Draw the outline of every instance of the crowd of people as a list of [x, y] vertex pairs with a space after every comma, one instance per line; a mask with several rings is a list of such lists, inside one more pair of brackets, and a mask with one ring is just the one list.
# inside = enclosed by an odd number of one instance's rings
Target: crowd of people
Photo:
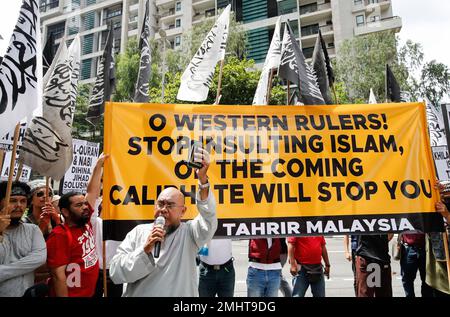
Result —
[[[207, 174], [210, 162], [208, 153], [201, 147], [195, 157], [202, 167], [196, 170], [199, 184], [196, 199], [197, 217], [186, 222], [181, 221], [187, 209], [184, 194], [175, 188], [168, 188], [161, 192], [155, 204], [154, 218], [163, 217], [163, 225], [155, 223], [139, 225], [130, 231], [119, 246], [106, 245], [106, 263], [103, 263], [101, 186], [103, 165], [108, 155], [101, 154], [89, 181], [86, 196], [75, 191], [57, 197], [44, 181], [37, 180], [27, 183], [13, 182], [8, 204], [6, 200], [7, 182], [0, 182], [0, 297], [18, 296], [33, 297], [101, 297], [106, 295], [102, 285], [107, 284], [108, 296], [233, 297], [236, 278], [231, 239], [212, 239], [217, 228], [216, 203]], [[330, 278], [331, 268], [325, 238], [321, 236], [310, 237], [264, 238], [250, 239], [248, 247], [247, 297], [277, 297], [280, 291], [284, 297], [304, 297], [309, 287], [314, 297], [326, 297], [325, 279]], [[450, 296], [445, 253], [442, 233], [408, 233], [399, 235], [395, 259], [400, 260], [402, 281], [406, 297], [415, 297], [414, 281], [419, 270], [422, 297]], [[345, 258], [353, 263], [355, 297], [392, 297], [392, 277], [389, 244], [393, 234], [344, 236]], [[436, 211], [441, 213], [447, 224], [450, 220], [450, 195], [438, 182], [435, 187], [440, 191], [442, 200], [436, 204]], [[292, 278], [292, 283], [281, 271], [287, 262]]]

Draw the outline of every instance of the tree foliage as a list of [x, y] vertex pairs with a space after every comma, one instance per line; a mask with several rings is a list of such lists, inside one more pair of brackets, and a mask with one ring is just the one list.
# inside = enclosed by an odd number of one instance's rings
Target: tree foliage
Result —
[[387, 31], [370, 34], [344, 41], [340, 47], [338, 56], [336, 60], [337, 86], [341, 85], [338, 95], [350, 103], [363, 103], [367, 102], [371, 87], [380, 103], [385, 100], [385, 64], [389, 64], [402, 90], [410, 92], [413, 100], [417, 100], [421, 97], [428, 97], [434, 104], [438, 104], [441, 99], [450, 92], [450, 86], [449, 69], [446, 65], [432, 61], [423, 65], [424, 55], [421, 44], [409, 40], [400, 47], [399, 40], [392, 31]]
[[426, 63], [423, 68], [421, 73], [419, 90], [422, 95], [427, 97], [434, 105], [438, 105], [443, 98], [445, 96], [450, 94], [450, 71], [449, 67], [441, 63], [437, 63], [434, 59], [433, 61]]

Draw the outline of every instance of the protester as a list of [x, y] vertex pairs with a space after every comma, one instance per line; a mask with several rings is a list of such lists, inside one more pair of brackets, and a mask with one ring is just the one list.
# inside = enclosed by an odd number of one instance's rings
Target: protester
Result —
[[[183, 193], [175, 188], [168, 188], [162, 191], [158, 197], [155, 206], [155, 218], [161, 216], [165, 218], [165, 224], [164, 228], [150, 224], [139, 225], [127, 234], [126, 238], [120, 245], [110, 265], [110, 275], [114, 283], [128, 283], [123, 296], [168, 296], [172, 297], [198, 296], [198, 279], [195, 259], [200, 248], [212, 239], [217, 227], [216, 202], [208, 181], [207, 172], [209, 165], [209, 154], [203, 149], [199, 147], [199, 153], [195, 153], [195, 162], [201, 162], [202, 167], [196, 170], [199, 182], [196, 203], [199, 214], [195, 219], [185, 222], [180, 221], [186, 211]], [[155, 258], [155, 243], [160, 243], [160, 256]]]
[[[356, 270], [356, 251], [358, 244], [358, 237], [355, 235], [345, 235], [344, 238], [344, 242], [345, 258], [352, 263], [352, 268], [354, 280], [354, 285], [355, 296], [357, 296], [357, 291]], [[351, 244], [351, 252], [349, 249], [349, 244]]]
[[[381, 235], [358, 235], [358, 246], [356, 252], [356, 266], [357, 288], [357, 297], [392, 297], [392, 281], [389, 250], [389, 242], [392, 238], [394, 234], [385, 234]], [[375, 279], [368, 280], [371, 274], [378, 274]]]
[[269, 238], [265, 239], [253, 239], [249, 240], [249, 264], [247, 278], [247, 297], [277, 297], [280, 286], [281, 278], [281, 272], [282, 268], [280, 260], [281, 248], [281, 243], [279, 238]]
[[123, 284], [114, 284], [110, 278], [109, 271], [110, 261], [115, 254], [118, 246], [117, 242], [107, 241], [105, 243], [105, 256], [106, 260], [105, 267], [105, 273], [103, 270], [103, 223], [101, 216], [102, 206], [102, 200], [100, 197], [104, 161], [110, 156], [102, 153], [99, 157], [94, 167], [92, 174], [89, 179], [87, 187], [86, 199], [92, 207], [94, 205], [94, 213], [92, 214], [91, 221], [93, 229], [100, 271], [96, 286], [95, 297], [103, 297], [104, 293], [104, 276], [106, 276], [107, 297], [121, 297], [123, 289]]
[[219, 297], [233, 297], [235, 284], [235, 271], [233, 263], [232, 250], [232, 244], [231, 239], [213, 239], [200, 250], [199, 277], [199, 297], [215, 297], [216, 295]]
[[[450, 291], [447, 267], [447, 259], [445, 254], [444, 237], [443, 233], [430, 233], [426, 235], [426, 282], [433, 290], [433, 297], [450, 297]], [[450, 211], [450, 192], [445, 190], [444, 185], [439, 182], [437, 182], [434, 187], [439, 190], [442, 200], [436, 203], [436, 211], [441, 213], [446, 223], [447, 239], [449, 235]]]
[[6, 194], [7, 182], [1, 182], [0, 185], [0, 288], [0, 297], [14, 297], [23, 296], [26, 290], [34, 285], [34, 270], [45, 263], [47, 253], [44, 239], [38, 227], [33, 224], [23, 223], [21, 220], [27, 206], [27, 200], [30, 192], [30, 188], [27, 184], [20, 182], [13, 182], [10, 199], [8, 208], [5, 200]]
[[[290, 284], [284, 276], [282, 271], [281, 270], [280, 290], [283, 296], [286, 297], [292, 297], [292, 288]], [[288, 259], [288, 248], [287, 243], [285, 238], [281, 238], [283, 239], [280, 239], [281, 246], [280, 259], [280, 263], [283, 270], [283, 268], [286, 263]]]
[[26, 223], [32, 223], [38, 225], [45, 239], [46, 239], [54, 227], [61, 223], [60, 215], [51, 203], [51, 199], [53, 195], [53, 191], [51, 187], [48, 188], [48, 195], [46, 198], [46, 182], [43, 180], [34, 180], [28, 183], [31, 189], [30, 198], [31, 202], [27, 213], [23, 220]]
[[[330, 264], [325, 240], [323, 236], [318, 236], [316, 237], [288, 237], [288, 251], [291, 268], [290, 271], [293, 276], [293, 297], [304, 297], [307, 290], [310, 285], [313, 297], [325, 297], [325, 283], [324, 274], [329, 278], [330, 272]], [[322, 258], [325, 264], [325, 269], [323, 271]]]
[[418, 270], [422, 281], [421, 288], [421, 297], [432, 297], [432, 289], [425, 283], [426, 273], [426, 263], [425, 240], [425, 234], [419, 233], [402, 233], [399, 238], [400, 248], [400, 263], [402, 279], [402, 282], [406, 297], [415, 297], [414, 282]]
[[75, 192], [71, 192], [62, 196], [59, 202], [59, 206], [65, 220], [64, 224], [56, 227], [50, 234], [47, 240], [48, 257], [47, 258], [47, 265], [51, 273], [50, 292], [50, 296], [65, 297], [93, 297], [99, 272], [99, 265], [92, 226], [90, 219], [94, 211], [84, 195]]

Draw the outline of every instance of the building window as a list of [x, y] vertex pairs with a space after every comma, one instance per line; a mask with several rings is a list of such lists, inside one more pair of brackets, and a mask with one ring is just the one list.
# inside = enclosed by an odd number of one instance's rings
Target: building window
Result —
[[361, 5], [362, 4], [362, 0], [354, 0], [354, 5]]
[[109, 10], [106, 13], [106, 17], [104, 18], [105, 20], [108, 19], [118, 16], [122, 15], [122, 8], [120, 7], [116, 7], [116, 8]]
[[314, 12], [315, 12], [319, 9], [318, 8], [316, 1], [315, 3], [308, 4], [306, 5], [300, 6], [300, 15], [306, 14]]
[[176, 2], [176, 9], [177, 13], [179, 11], [181, 11], [181, 2]]
[[317, 34], [319, 30], [319, 25], [317, 24], [312, 24], [314, 25], [309, 25], [301, 28], [301, 35], [303, 36], [307, 36], [315, 34]]
[[176, 48], [178, 46], [180, 46], [181, 42], [181, 37], [180, 36], [176, 36], [175, 39], [175, 44]]
[[356, 17], [356, 22], [357, 26], [363, 26], [364, 24], [364, 15], [359, 15], [357, 16]]
[[60, 38], [63, 37], [65, 30], [65, 22], [60, 22], [60, 23], [49, 26], [47, 30], [47, 35], [49, 36], [52, 32], [55, 40]]
[[278, 11], [278, 15], [287, 14], [292, 13], [297, 11], [297, 1], [293, 0], [283, 0], [278, 2], [277, 3]]
[[92, 59], [85, 59], [87, 60], [82, 60], [81, 65], [81, 78], [82, 80], [89, 79], [91, 76], [91, 71]]
[[176, 19], [175, 23], [175, 27], [180, 27], [181, 25], [181, 19]]
[[379, 0], [369, 0], [369, 4], [375, 4], [379, 3]]

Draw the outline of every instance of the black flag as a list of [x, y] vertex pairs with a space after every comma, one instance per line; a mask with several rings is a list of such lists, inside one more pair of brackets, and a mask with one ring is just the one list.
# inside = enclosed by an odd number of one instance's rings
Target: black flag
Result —
[[318, 86], [316, 77], [314, 72], [308, 64], [306, 64], [304, 56], [295, 38], [288, 22], [285, 25], [282, 47], [282, 53], [278, 76], [283, 79], [287, 80], [297, 85], [299, 89], [299, 96], [302, 103], [306, 105], [314, 105], [325, 104], [323, 97]]
[[319, 87], [324, 100], [326, 104], [333, 104], [330, 91], [329, 89], [331, 85], [329, 79], [325, 57], [322, 44], [320, 29], [317, 37], [313, 54], [312, 59], [312, 66], [316, 74]]
[[43, 74], [44, 76], [50, 67], [54, 58], [54, 54], [53, 49], [55, 43], [54, 38], [53, 31], [49, 36], [47, 40], [46, 44], [43, 50]]
[[329, 56], [328, 51], [326, 47], [325, 42], [322, 36], [320, 29], [319, 30], [319, 35], [323, 52], [324, 54], [327, 71], [330, 87], [334, 84], [335, 80], [335, 76], [334, 73]]
[[95, 126], [99, 123], [100, 119], [104, 112], [104, 107], [105, 101], [109, 101], [115, 84], [115, 67], [113, 45], [113, 30], [112, 23], [110, 23], [106, 42], [103, 54], [100, 58], [97, 70], [97, 76], [91, 97], [86, 120]]
[[151, 71], [151, 58], [149, 40], [149, 35], [150, 31], [149, 26], [149, 1], [147, 0], [144, 18], [141, 32], [140, 37], [139, 45], [140, 55], [140, 64], [139, 69], [138, 78], [135, 91], [134, 102], [149, 102], [149, 83]]
[[397, 81], [388, 64], [386, 64], [386, 99], [390, 100], [392, 102], [401, 102], [401, 98], [400, 87]]

